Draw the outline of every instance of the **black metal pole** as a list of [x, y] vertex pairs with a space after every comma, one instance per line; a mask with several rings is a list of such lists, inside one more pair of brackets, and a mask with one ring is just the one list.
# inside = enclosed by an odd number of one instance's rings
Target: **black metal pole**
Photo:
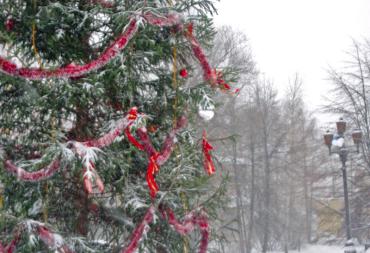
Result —
[[343, 182], [344, 194], [345, 214], [345, 218], [346, 234], [347, 240], [350, 240], [352, 238], [351, 231], [350, 215], [349, 208], [348, 190], [347, 181], [347, 175], [345, 162], [342, 162], [342, 166]]

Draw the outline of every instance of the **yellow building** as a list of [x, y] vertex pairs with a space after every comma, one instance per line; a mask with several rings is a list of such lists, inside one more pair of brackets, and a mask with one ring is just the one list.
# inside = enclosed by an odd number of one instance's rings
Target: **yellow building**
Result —
[[316, 212], [318, 224], [317, 225], [317, 230], [318, 234], [329, 234], [337, 236], [340, 235], [341, 230], [343, 226], [343, 218], [344, 200], [341, 198], [332, 198], [334, 199], [318, 200], [314, 200], [314, 208]]

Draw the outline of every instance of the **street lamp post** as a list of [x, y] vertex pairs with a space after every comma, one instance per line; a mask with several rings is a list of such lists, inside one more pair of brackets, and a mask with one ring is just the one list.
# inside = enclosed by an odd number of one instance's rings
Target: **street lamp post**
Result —
[[[344, 202], [345, 208], [345, 219], [346, 237], [347, 241], [345, 247], [345, 253], [356, 253], [352, 240], [351, 227], [351, 222], [349, 208], [348, 188], [347, 183], [347, 176], [346, 163], [348, 155], [350, 151], [346, 146], [345, 141], [344, 134], [346, 130], [346, 122], [341, 118], [337, 123], [336, 121], [337, 133], [334, 135], [328, 131], [324, 135], [324, 143], [328, 146], [330, 155], [334, 153], [338, 154], [341, 162], [341, 167], [343, 179]], [[359, 145], [362, 138], [362, 134], [360, 130], [355, 130], [352, 134], [353, 141], [356, 146], [356, 150], [355, 152], [359, 153]]]

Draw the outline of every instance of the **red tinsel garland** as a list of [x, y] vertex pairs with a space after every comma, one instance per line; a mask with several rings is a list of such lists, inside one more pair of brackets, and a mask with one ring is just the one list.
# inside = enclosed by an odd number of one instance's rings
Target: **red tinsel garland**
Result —
[[[101, 137], [95, 140], [91, 140], [83, 142], [82, 144], [87, 147], [91, 147], [102, 148], [111, 145], [116, 138], [121, 135], [122, 132], [126, 129], [133, 124], [133, 123], [137, 118], [137, 107], [132, 107], [129, 111], [125, 118], [119, 122], [117, 127], [115, 129]], [[71, 141], [71, 142], [73, 146], [74, 141]]]
[[140, 139], [141, 143], [144, 148], [145, 151], [148, 155], [150, 157], [157, 154], [158, 153], [155, 148], [154, 148], [150, 139], [146, 128], [144, 127], [142, 127], [137, 130], [137, 134]]
[[105, 8], [112, 8], [114, 7], [114, 3], [109, 1], [101, 0], [90, 0], [90, 3], [93, 4], [98, 4]]
[[[0, 253], [16, 253], [16, 245], [20, 242], [21, 236], [21, 232], [25, 230], [36, 235], [46, 245], [51, 249], [55, 249], [59, 252], [68, 253], [74, 253], [64, 242], [63, 238], [60, 235], [53, 232], [42, 223], [35, 221], [27, 221], [21, 224], [19, 228], [15, 232], [13, 240], [7, 245], [2, 245], [0, 241]], [[206, 253], [209, 239], [209, 227], [207, 215], [203, 210], [199, 211], [193, 211], [186, 215], [182, 223], [177, 220], [172, 209], [160, 207], [160, 210], [162, 214], [163, 218], [167, 218], [169, 223], [173, 226], [176, 231], [182, 235], [185, 235], [191, 233], [197, 225], [202, 236], [199, 248], [199, 253]], [[142, 221], [136, 227], [131, 236], [130, 242], [121, 251], [121, 253], [134, 253], [137, 249], [142, 238], [145, 232], [148, 232], [149, 226], [153, 221], [155, 211], [155, 207], [151, 205], [144, 216]]]
[[121, 36], [116, 39], [114, 43], [103, 52], [100, 57], [84, 65], [78, 65], [62, 67], [51, 70], [35, 68], [29, 68], [17, 67], [17, 65], [10, 61], [0, 56], [0, 70], [4, 73], [12, 76], [21, 77], [27, 79], [33, 80], [37, 80], [45, 78], [65, 78], [78, 77], [88, 73], [89, 72], [100, 68], [105, 65], [118, 54], [121, 50], [125, 48], [128, 43], [132, 38], [135, 34], [138, 28], [136, 19], [133, 17], [125, 28]]
[[160, 154], [156, 160], [159, 165], [163, 165], [169, 158], [173, 150], [173, 149], [175, 142], [176, 134], [183, 128], [184, 128], [187, 123], [187, 119], [184, 115], [177, 120], [176, 127], [173, 129], [171, 131], [166, 138], [162, 147]]
[[173, 226], [173, 227], [179, 234], [184, 235], [191, 233], [197, 225], [199, 227], [202, 237], [200, 243], [199, 249], [199, 253], [206, 253], [208, 245], [209, 237], [209, 226], [208, 219], [206, 214], [203, 210], [199, 212], [193, 211], [186, 215], [182, 223], [177, 220], [174, 213], [171, 209], [167, 208], [162, 208], [161, 210], [163, 217], [168, 219], [169, 224]]
[[16, 251], [16, 246], [20, 240], [21, 239], [19, 231], [18, 230], [15, 234], [14, 238], [13, 239], [8, 245], [4, 247], [4, 253], [15, 253]]
[[[179, 120], [177, 125], [169, 134], [164, 142], [161, 153], [158, 153], [152, 145], [145, 128], [138, 129], [137, 133], [141, 140], [142, 144], [137, 141], [130, 133], [129, 128], [132, 123], [136, 118], [136, 114], [128, 114], [128, 120], [123, 121], [116, 129], [99, 139], [80, 143], [86, 147], [94, 147], [101, 148], [109, 145], [124, 131], [132, 144], [148, 153], [149, 157], [147, 176], [147, 180], [153, 199], [158, 191], [158, 186], [155, 181], [154, 176], [159, 170], [159, 165], [163, 165], [171, 155], [175, 141], [176, 134], [186, 123], [186, 118], [184, 117]], [[128, 43], [137, 31], [137, 20], [133, 17], [125, 28], [123, 33], [110, 47], [105, 50], [99, 58], [84, 65], [70, 66], [54, 69], [56, 70], [44, 70], [33, 68], [20, 68], [10, 61], [0, 57], [0, 71], [10, 75], [21, 77], [34, 80], [37, 79], [58, 77], [78, 77], [103, 66], [118, 54], [120, 50], [124, 49]], [[208, 245], [209, 232], [209, 228], [207, 216], [202, 212], [199, 214], [192, 212], [186, 217], [183, 223], [177, 221], [172, 210], [168, 209], [166, 211], [169, 222], [180, 234], [189, 234], [197, 225], [201, 231], [202, 237], [199, 252], [205, 253]], [[214, 85], [219, 85], [224, 89], [230, 89], [229, 85], [224, 82], [221, 75], [212, 69], [199, 43], [193, 35], [193, 26], [189, 25], [185, 34], [191, 45], [194, 54], [202, 66], [204, 74], [204, 79]], [[36, 181], [47, 178], [53, 175], [60, 166], [60, 160], [55, 160], [50, 166], [37, 172], [27, 172], [17, 167], [9, 161], [5, 161], [5, 166], [9, 172], [16, 174], [20, 179], [28, 181]], [[122, 250], [122, 253], [133, 253], [137, 248], [140, 240], [147, 226], [153, 221], [154, 207], [151, 206], [144, 217], [143, 221], [139, 225], [134, 231], [130, 243], [126, 248]], [[147, 12], [142, 15], [150, 24], [158, 26], [171, 26], [180, 25], [181, 18], [179, 14], [175, 13], [171, 13], [164, 17], [155, 15], [151, 12]], [[39, 237], [44, 243], [50, 247], [56, 247], [56, 235], [48, 230], [45, 226], [40, 225], [36, 230]], [[209, 151], [212, 150], [212, 146], [207, 142], [204, 132], [203, 139], [203, 150], [205, 157], [205, 167], [208, 173], [213, 174], [215, 170]], [[14, 239], [5, 249], [0, 243], [0, 252], [5, 250], [9, 253], [15, 252], [15, 246], [18, 240]], [[91, 184], [91, 179], [84, 176], [84, 184], [86, 180], [87, 191], [91, 193], [92, 189]], [[102, 182], [96, 173], [95, 182], [100, 190], [104, 188]], [[105, 7], [109, 8], [113, 6], [104, 1], [92, 0], [92, 2], [98, 3]], [[72, 251], [66, 246], [62, 244], [61, 248], [63, 252], [72, 253]], [[73, 145], [74, 142], [70, 142], [77, 150], [79, 145]], [[90, 170], [95, 172], [93, 163]], [[79, 150], [77, 154], [83, 154], [83, 151]]]
[[213, 86], [217, 84], [217, 79], [216, 70], [212, 69], [204, 52], [200, 44], [194, 36], [193, 33], [193, 24], [189, 24], [187, 27], [187, 31], [185, 31], [185, 34], [191, 45], [193, 52], [195, 56], [198, 60], [203, 69], [203, 73], [204, 77], [205, 80], [210, 82]]
[[37, 181], [44, 180], [52, 176], [59, 170], [60, 166], [60, 161], [61, 160], [57, 159], [50, 164], [46, 167], [40, 170], [33, 172], [28, 172], [23, 169], [18, 167], [11, 162], [9, 159], [4, 162], [4, 166], [6, 170], [16, 176], [19, 180], [26, 181], [36, 182]]
[[[6, 74], [32, 80], [36, 80], [46, 78], [74, 78], [83, 76], [89, 72], [100, 68], [105, 65], [116, 56], [119, 52], [125, 48], [128, 43], [137, 32], [138, 27], [136, 18], [132, 18], [129, 23], [125, 28], [121, 36], [118, 37], [113, 44], [104, 51], [97, 59], [83, 65], [69, 65], [51, 70], [35, 68], [27, 68], [19, 67], [12, 62], [0, 56], [0, 71]], [[185, 35], [191, 45], [194, 55], [198, 60], [202, 66], [204, 79], [212, 85], [219, 85], [221, 89], [229, 90], [230, 86], [222, 79], [215, 69], [212, 69], [204, 52], [200, 44], [193, 34], [193, 24], [189, 24], [185, 32]], [[148, 11], [142, 14], [142, 16], [149, 24], [162, 27], [163, 26], [177, 26], [178, 31], [183, 30], [183, 24], [181, 15], [176, 12], [171, 12], [164, 16], [155, 15], [153, 12]], [[92, 0], [93, 3], [98, 3], [107, 8], [112, 8], [112, 3], [102, 0]]]
[[[66, 146], [76, 153], [83, 160], [86, 154], [86, 149], [91, 147], [98, 148], [102, 148], [107, 146], [111, 144], [122, 132], [130, 127], [138, 117], [137, 108], [133, 106], [129, 111], [125, 118], [119, 122], [117, 127], [112, 131], [97, 139], [84, 142], [69, 141]], [[4, 166], [7, 171], [12, 174], [16, 176], [19, 180], [35, 182], [47, 179], [54, 175], [60, 168], [61, 163], [59, 159], [55, 159], [51, 164], [44, 168], [40, 170], [32, 172], [25, 171], [24, 169], [20, 168], [15, 165], [9, 160], [4, 161]], [[92, 193], [92, 185], [94, 181], [100, 192], [104, 192], [104, 185], [100, 177], [95, 169], [95, 165], [92, 161], [88, 161], [84, 169], [83, 181], [84, 187], [87, 193]]]
[[[177, 26], [182, 24], [182, 16], [177, 12], [172, 11], [165, 16], [160, 15], [156, 15], [152, 12], [148, 11], [144, 13], [143, 16], [149, 24], [162, 27], [169, 26]], [[178, 28], [181, 29], [181, 28], [182, 27]]]
[[21, 232], [26, 231], [34, 234], [51, 249], [55, 249], [59, 252], [68, 253], [74, 253], [64, 242], [63, 238], [58, 234], [52, 232], [42, 223], [34, 221], [27, 221], [24, 223], [20, 224], [20, 226], [16, 229], [14, 237], [12, 241], [5, 247], [0, 243], [0, 253], [15, 253], [17, 245], [21, 239]]
[[154, 206], [151, 206], [146, 213], [142, 221], [135, 229], [131, 237], [131, 240], [129, 244], [123, 249], [122, 249], [121, 253], [134, 253], [137, 248], [138, 248], [139, 242], [143, 235], [146, 230], [149, 229], [148, 225], [152, 223], [155, 210]]

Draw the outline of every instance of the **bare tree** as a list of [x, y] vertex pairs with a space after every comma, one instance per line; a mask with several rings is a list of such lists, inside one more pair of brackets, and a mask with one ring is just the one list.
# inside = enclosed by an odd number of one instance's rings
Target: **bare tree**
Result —
[[346, 119], [350, 126], [360, 129], [363, 134], [363, 139], [360, 147], [361, 155], [360, 159], [350, 160], [349, 174], [354, 176], [349, 178], [350, 189], [354, 189], [350, 193], [352, 216], [353, 220], [352, 225], [355, 235], [359, 238], [366, 238], [370, 231], [369, 226], [365, 225], [370, 221], [370, 217], [366, 214], [368, 206], [369, 200], [367, 192], [370, 190], [369, 183], [370, 161], [370, 119], [369, 98], [370, 92], [369, 88], [370, 82], [370, 63], [369, 59], [370, 51], [370, 41], [361, 42], [353, 41], [353, 45], [348, 54], [348, 59], [342, 69], [329, 69], [329, 75], [334, 87], [331, 93], [331, 97], [327, 99], [328, 102], [323, 111], [337, 114]]

